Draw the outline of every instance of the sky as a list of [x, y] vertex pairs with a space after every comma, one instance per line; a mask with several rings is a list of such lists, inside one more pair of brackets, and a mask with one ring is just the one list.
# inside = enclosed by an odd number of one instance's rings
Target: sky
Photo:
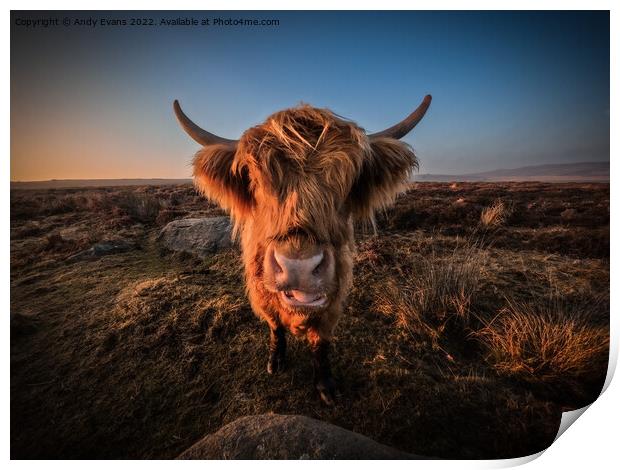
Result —
[[[238, 138], [244, 130], [263, 121], [271, 113], [303, 102], [328, 109], [353, 120], [369, 132], [382, 130], [401, 120], [415, 108], [427, 93], [433, 96], [431, 107], [423, 120], [404, 140], [413, 146], [420, 160], [420, 173], [458, 174], [542, 164], [609, 160], [609, 12], [92, 12], [11, 12], [11, 180], [118, 178], [190, 178], [192, 156], [199, 148], [179, 127], [172, 111], [172, 101], [178, 98], [185, 112], [199, 125], [223, 137]], [[213, 19], [278, 19], [279, 25], [262, 26], [213, 25]], [[100, 20], [153, 18], [154, 26], [102, 26]], [[177, 18], [209, 19], [209, 26], [161, 26], [159, 20]], [[59, 19], [58, 26], [24, 26], [26, 20]], [[62, 19], [97, 19], [97, 26], [71, 24], [63, 27]]]

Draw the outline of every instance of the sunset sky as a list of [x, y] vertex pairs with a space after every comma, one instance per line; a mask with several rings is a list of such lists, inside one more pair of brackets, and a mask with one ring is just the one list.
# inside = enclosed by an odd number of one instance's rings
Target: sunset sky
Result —
[[[11, 12], [11, 180], [29, 180], [88, 178], [189, 178], [191, 157], [198, 147], [176, 124], [171, 103], [177, 97], [188, 115], [205, 128], [224, 137], [236, 138], [247, 128], [264, 120], [270, 113], [303, 102], [330, 109], [353, 120], [371, 133], [394, 124], [413, 110], [427, 92], [434, 96], [428, 115], [406, 139], [417, 151], [421, 162], [420, 173], [465, 173], [538, 164], [609, 160], [609, 16], [608, 12], [463, 13], [437, 12], [183, 12], [29, 13]], [[152, 18], [156, 20], [181, 17], [208, 18], [279, 19], [279, 26], [62, 26], [62, 18]], [[30, 28], [16, 25], [16, 19], [60, 18], [60, 26]]]

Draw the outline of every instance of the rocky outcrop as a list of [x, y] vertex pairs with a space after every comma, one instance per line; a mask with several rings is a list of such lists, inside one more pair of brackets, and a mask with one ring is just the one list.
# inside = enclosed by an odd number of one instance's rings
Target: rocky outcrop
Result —
[[420, 457], [399, 451], [395, 449], [378, 443], [367, 437], [331, 424], [303, 416], [290, 415], [264, 414], [240, 418], [222, 427], [216, 432], [205, 437], [180, 455], [178, 459], [419, 459]]
[[231, 236], [231, 225], [229, 217], [214, 217], [210, 218], [192, 218], [175, 220], [167, 224], [160, 232], [159, 239], [163, 246], [170, 251], [182, 253], [189, 253], [197, 256], [203, 258], [218, 251], [228, 248], [232, 245]]

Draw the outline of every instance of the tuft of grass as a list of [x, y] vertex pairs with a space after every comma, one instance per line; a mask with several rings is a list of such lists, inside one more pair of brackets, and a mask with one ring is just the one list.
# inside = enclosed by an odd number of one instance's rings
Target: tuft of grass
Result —
[[502, 309], [497, 316], [474, 334], [487, 351], [486, 359], [498, 373], [531, 382], [544, 382], [570, 387], [577, 383], [584, 383], [600, 381], [602, 371], [606, 371], [607, 367], [609, 344], [609, 325], [596, 319], [601, 316], [601, 302], [583, 302], [578, 305], [566, 303], [555, 298], [546, 305], [507, 301], [507, 306]]
[[116, 201], [116, 205], [122, 209], [126, 213], [135, 220], [144, 223], [150, 223], [156, 220], [162, 207], [160, 200], [155, 197], [148, 194], [130, 191], [118, 194]]
[[438, 346], [438, 342], [450, 322], [454, 322], [462, 327], [469, 323], [473, 300], [486, 262], [486, 253], [474, 245], [468, 244], [464, 247], [459, 247], [446, 257], [440, 257], [434, 252], [421, 258], [415, 274], [408, 285], [396, 286], [393, 282], [384, 293], [379, 295], [376, 307], [379, 312], [387, 315], [396, 316], [400, 325], [413, 335], [421, 330], [430, 337], [434, 346]]
[[509, 211], [503, 201], [498, 199], [491, 206], [484, 208], [480, 216], [480, 223], [485, 227], [496, 227], [502, 225], [506, 220], [509, 214]]

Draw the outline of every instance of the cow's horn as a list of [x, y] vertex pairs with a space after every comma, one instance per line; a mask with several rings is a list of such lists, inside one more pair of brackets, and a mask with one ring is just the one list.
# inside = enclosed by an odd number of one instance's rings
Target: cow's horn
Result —
[[236, 140], [232, 140], [220, 137], [209, 132], [201, 128], [185, 115], [180, 106], [178, 100], [175, 100], [173, 104], [174, 111], [179, 122], [187, 134], [200, 144], [204, 146], [219, 144], [235, 145], [238, 141]]
[[380, 132], [369, 135], [370, 139], [381, 137], [387, 137], [396, 139], [400, 139], [409, 133], [418, 123], [424, 116], [430, 104], [432, 99], [431, 95], [426, 95], [422, 102], [415, 111], [402, 121], [391, 127]]

